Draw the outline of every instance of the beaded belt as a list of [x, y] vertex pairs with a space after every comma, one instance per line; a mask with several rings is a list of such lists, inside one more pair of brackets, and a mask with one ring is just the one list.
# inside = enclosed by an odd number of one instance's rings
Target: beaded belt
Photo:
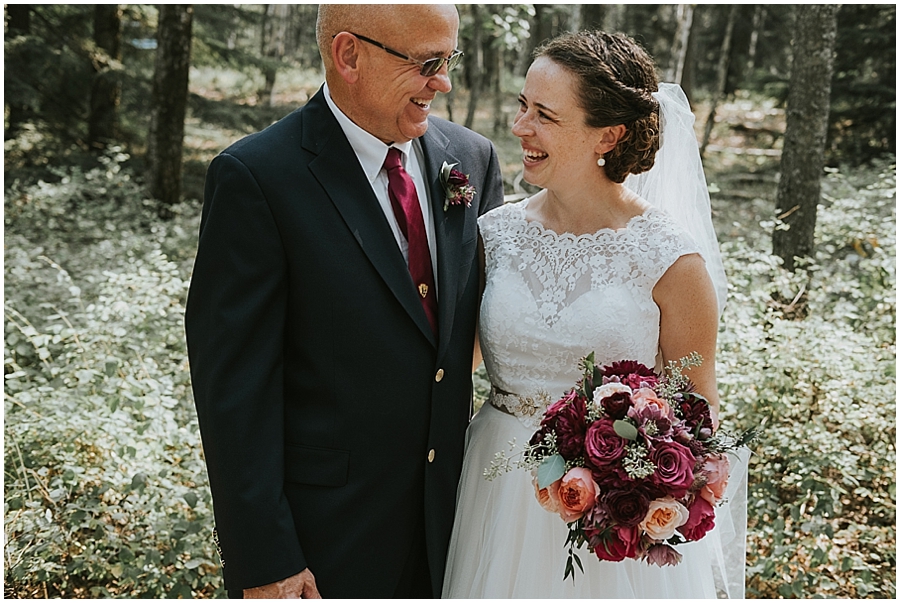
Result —
[[552, 401], [549, 395], [543, 392], [539, 392], [534, 396], [526, 396], [505, 392], [492, 385], [489, 401], [494, 407], [506, 413], [517, 417], [521, 419], [532, 419], [538, 417], [548, 408]]

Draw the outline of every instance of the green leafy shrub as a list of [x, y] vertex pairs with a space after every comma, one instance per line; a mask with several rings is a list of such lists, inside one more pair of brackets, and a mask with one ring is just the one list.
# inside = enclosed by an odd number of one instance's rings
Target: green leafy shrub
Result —
[[[727, 415], [741, 428], [767, 421], [750, 468], [748, 560], [748, 595], [763, 597], [895, 597], [895, 328], [896, 246], [894, 165], [879, 165], [869, 180], [851, 179], [835, 171], [826, 179], [817, 230], [817, 256], [805, 269], [793, 275], [781, 269], [775, 257], [751, 248], [739, 240], [723, 244], [732, 288], [720, 338], [719, 381]], [[790, 320], [791, 306], [772, 299], [807, 304], [805, 320]]]
[[[211, 503], [190, 391], [182, 322], [186, 272], [162, 252], [159, 238], [177, 239], [182, 225], [160, 229], [143, 203], [139, 188], [117, 166], [126, 157], [114, 154], [102, 167], [84, 174], [74, 170], [54, 182], [7, 192], [5, 343], [5, 493], [6, 585], [20, 596], [98, 597], [113, 596], [166, 597], [211, 596], [222, 593], [220, 567], [211, 538]], [[100, 197], [84, 202], [87, 194]]]

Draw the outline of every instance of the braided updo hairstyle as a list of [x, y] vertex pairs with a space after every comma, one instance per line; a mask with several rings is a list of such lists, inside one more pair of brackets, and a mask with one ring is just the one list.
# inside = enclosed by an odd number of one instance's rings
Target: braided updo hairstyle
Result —
[[547, 42], [535, 50], [534, 57], [547, 57], [576, 76], [579, 83], [577, 92], [579, 103], [586, 113], [586, 124], [591, 127], [601, 127], [625, 124], [626, 131], [614, 149], [604, 155], [606, 162], [604, 168], [607, 177], [615, 183], [622, 183], [628, 174], [638, 174], [651, 169], [660, 144], [659, 104], [651, 95], [658, 90], [658, 82], [652, 58], [634, 40], [623, 34], [610, 34], [598, 31], [582, 31], [562, 35]]

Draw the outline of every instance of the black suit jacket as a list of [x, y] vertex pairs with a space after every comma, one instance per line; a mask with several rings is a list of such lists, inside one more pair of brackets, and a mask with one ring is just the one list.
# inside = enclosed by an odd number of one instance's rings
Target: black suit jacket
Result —
[[[495, 151], [488, 140], [455, 124], [433, 118], [421, 141], [435, 224], [439, 301], [439, 338], [436, 342], [400, 251], [370, 185], [320, 90], [306, 105], [260, 133], [242, 139], [214, 159], [208, 172], [199, 243], [185, 317], [193, 386], [223, 558], [226, 588], [239, 589], [276, 582], [309, 566], [324, 597], [391, 597], [423, 516], [434, 594], [440, 593], [471, 404], [471, 354], [479, 299], [476, 217], [502, 202], [502, 183]], [[451, 206], [446, 210], [438, 172], [446, 160], [468, 175], [477, 192], [471, 207]]]

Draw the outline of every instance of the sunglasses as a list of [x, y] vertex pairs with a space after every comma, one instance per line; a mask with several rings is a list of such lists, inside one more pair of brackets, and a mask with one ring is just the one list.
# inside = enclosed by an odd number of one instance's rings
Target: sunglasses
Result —
[[435, 76], [446, 63], [448, 71], [455, 68], [460, 62], [463, 52], [459, 50], [454, 50], [450, 57], [437, 57], [422, 61], [411, 58], [374, 40], [352, 32], [347, 32], [363, 41], [378, 47], [390, 54], [420, 66], [420, 75], [427, 77]]

